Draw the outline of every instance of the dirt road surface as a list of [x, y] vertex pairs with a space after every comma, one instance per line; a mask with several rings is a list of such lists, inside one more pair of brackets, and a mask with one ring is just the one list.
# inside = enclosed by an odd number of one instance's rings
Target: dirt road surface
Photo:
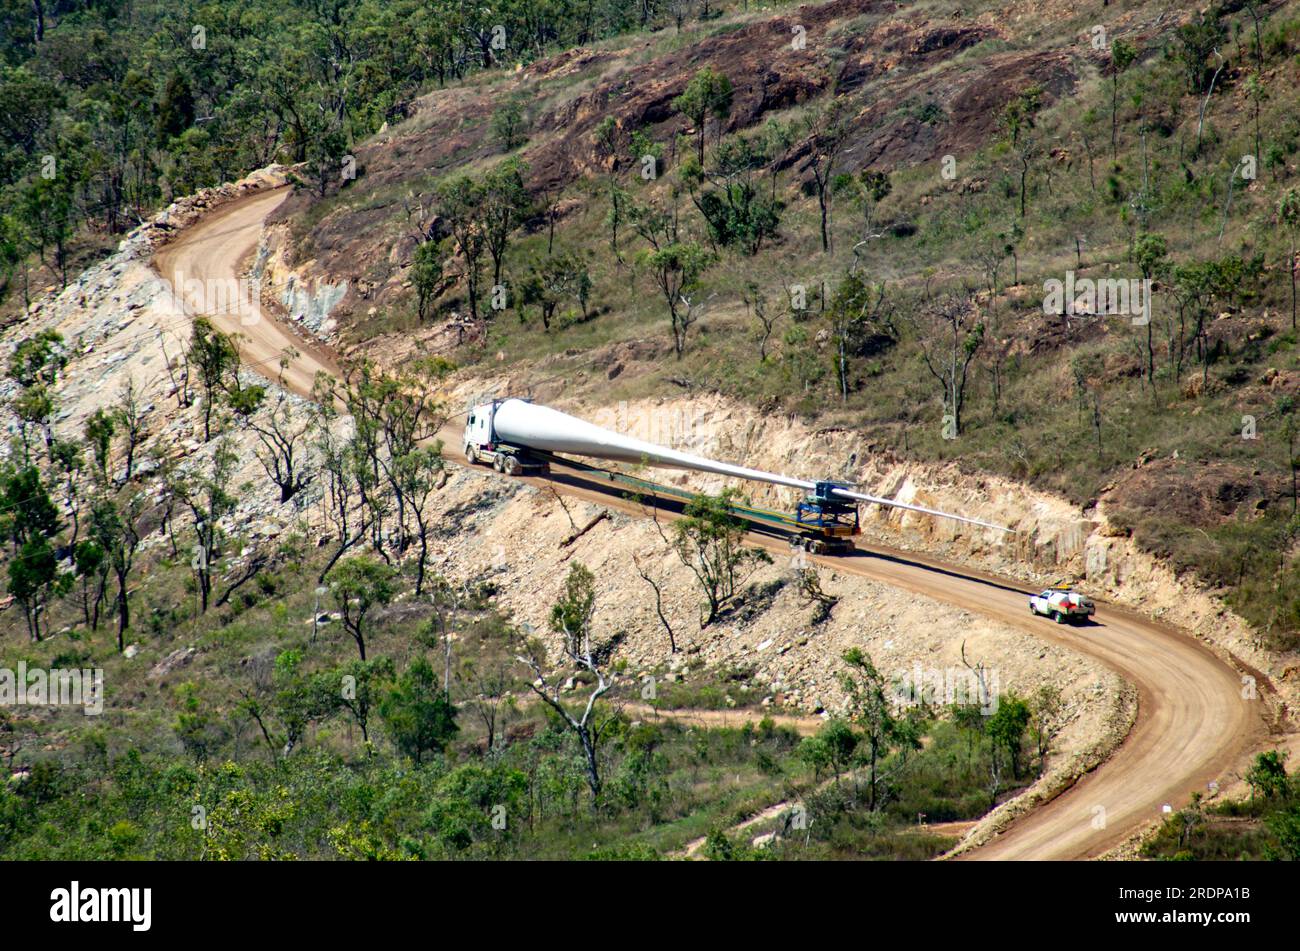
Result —
[[[877, 546], [861, 546], [852, 555], [813, 560], [985, 615], [1100, 660], [1138, 687], [1139, 713], [1132, 731], [1109, 760], [1052, 801], [1018, 819], [992, 841], [968, 855], [979, 859], [1078, 859], [1099, 855], [1162, 816], [1163, 807], [1181, 808], [1191, 796], [1236, 767], [1265, 736], [1263, 702], [1243, 698], [1241, 676], [1190, 635], [1100, 602], [1094, 624], [1069, 628], [1030, 615], [1024, 586], [965, 568]], [[263, 218], [283, 199], [284, 190], [256, 195], [217, 210], [160, 252], [155, 263], [164, 276], [235, 279], [258, 243]], [[316, 371], [335, 372], [335, 362], [325, 349], [307, 344], [265, 312], [251, 327], [226, 314], [210, 314], [222, 330], [246, 334], [240, 354], [268, 376], [275, 379], [280, 351], [290, 343], [302, 353], [285, 377], [290, 388], [308, 396]], [[625, 499], [618, 487], [584, 473], [554, 467], [549, 479], [559, 491], [633, 514], [643, 514], [643, 505]], [[448, 460], [464, 466], [457, 421], [442, 434]], [[787, 550], [787, 542], [778, 532], [756, 527], [751, 541], [774, 550]], [[547, 477], [535, 476], [522, 480], [542, 487]]]
[[188, 312], [206, 314], [220, 331], [237, 336], [241, 360], [274, 381], [279, 376], [281, 356], [289, 346], [299, 353], [285, 370], [284, 380], [288, 388], [302, 396], [309, 396], [318, 370], [338, 376], [337, 362], [324, 346], [305, 338], [279, 320], [250, 295], [233, 300], [229, 290], [240, 287], [239, 279], [243, 277], [260, 240], [264, 220], [290, 194], [287, 187], [264, 191], [221, 206], [158, 251], [153, 265], [181, 297]]

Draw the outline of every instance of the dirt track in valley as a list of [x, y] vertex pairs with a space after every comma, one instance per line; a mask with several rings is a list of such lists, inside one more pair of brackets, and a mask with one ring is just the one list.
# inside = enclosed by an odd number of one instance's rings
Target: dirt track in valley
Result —
[[[1026, 590], [1021, 584], [885, 547], [861, 545], [852, 555], [812, 560], [978, 613], [1098, 659], [1137, 687], [1139, 710], [1133, 729], [1111, 757], [1061, 795], [1020, 818], [969, 857], [987, 859], [1078, 859], [1102, 854], [1159, 817], [1165, 804], [1178, 808], [1213, 780], [1222, 779], [1264, 737], [1263, 702], [1243, 700], [1241, 676], [1203, 644], [1183, 632], [1100, 602], [1094, 624], [1068, 628], [1029, 615]], [[163, 276], [234, 281], [259, 241], [263, 220], [288, 192], [284, 189], [257, 194], [218, 209], [157, 253], [156, 265]], [[282, 350], [291, 344], [300, 353], [285, 373], [285, 383], [298, 394], [308, 396], [317, 371], [337, 374], [337, 364], [326, 348], [308, 343], [265, 312], [250, 324], [229, 313], [210, 315], [221, 330], [245, 335], [239, 346], [244, 360], [274, 380]], [[635, 515], [644, 514], [642, 504], [624, 499], [618, 487], [586, 474], [556, 466], [550, 479], [559, 491]], [[463, 466], [458, 427], [451, 423], [443, 434], [447, 459]], [[757, 528], [751, 535], [753, 542], [775, 550], [789, 550], [780, 534]], [[542, 487], [546, 477], [526, 477], [523, 481]]]

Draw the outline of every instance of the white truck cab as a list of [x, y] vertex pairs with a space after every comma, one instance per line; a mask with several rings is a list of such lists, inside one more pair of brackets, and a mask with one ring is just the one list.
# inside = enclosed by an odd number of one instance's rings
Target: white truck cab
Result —
[[1067, 623], [1088, 620], [1095, 612], [1095, 605], [1091, 599], [1073, 590], [1070, 585], [1062, 583], [1046, 589], [1036, 596], [1031, 596], [1028, 603], [1032, 614], [1049, 617], [1059, 623]]
[[464, 455], [469, 464], [480, 463], [489, 464], [498, 471], [511, 475], [550, 471], [547, 463], [526, 447], [508, 444], [500, 441], [494, 425], [495, 411], [502, 400], [494, 400], [474, 405], [468, 414], [463, 436]]
[[463, 438], [466, 458], [471, 462], [476, 462], [476, 450], [492, 450], [492, 422], [493, 403], [482, 403], [472, 408], [468, 415]]

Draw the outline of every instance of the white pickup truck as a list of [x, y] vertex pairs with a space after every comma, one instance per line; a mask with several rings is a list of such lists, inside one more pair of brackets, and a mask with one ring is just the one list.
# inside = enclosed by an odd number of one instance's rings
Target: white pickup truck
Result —
[[1091, 599], [1073, 590], [1069, 585], [1059, 584], [1046, 589], [1036, 596], [1031, 596], [1028, 603], [1032, 614], [1049, 617], [1059, 623], [1068, 623], [1086, 620], [1095, 613], [1095, 606]]

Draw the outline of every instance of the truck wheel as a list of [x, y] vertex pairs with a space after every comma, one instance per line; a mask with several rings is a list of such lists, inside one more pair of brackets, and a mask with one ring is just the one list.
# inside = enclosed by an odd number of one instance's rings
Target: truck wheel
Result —
[[522, 466], [518, 459], [510, 455], [504, 460], [503, 465], [504, 472], [508, 475], [513, 476], [518, 476], [522, 470]]
[[475, 464], [478, 462], [477, 453], [471, 444], [465, 444], [464, 454], [466, 459], [469, 464]]
[[1065, 624], [1067, 620], [1066, 616], [1060, 612], [1054, 612], [1053, 619], [1059, 624]]
[[503, 462], [501, 453], [499, 452], [495, 454], [493, 461], [493, 469], [499, 473], [503, 471]]

